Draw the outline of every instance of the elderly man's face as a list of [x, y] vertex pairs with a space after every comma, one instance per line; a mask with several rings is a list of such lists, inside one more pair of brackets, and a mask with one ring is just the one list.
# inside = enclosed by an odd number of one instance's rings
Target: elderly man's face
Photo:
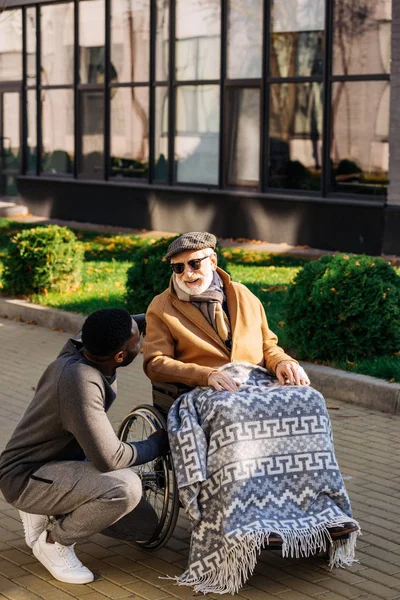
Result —
[[[197, 295], [206, 291], [212, 282], [213, 274], [217, 266], [217, 258], [215, 252], [210, 248], [200, 250], [183, 252], [171, 258], [171, 264], [178, 263], [184, 264], [184, 270], [181, 274], [175, 273], [175, 280], [179, 288], [186, 293], [190, 295]], [[201, 261], [199, 270], [194, 270], [189, 264], [189, 260], [205, 258]]]

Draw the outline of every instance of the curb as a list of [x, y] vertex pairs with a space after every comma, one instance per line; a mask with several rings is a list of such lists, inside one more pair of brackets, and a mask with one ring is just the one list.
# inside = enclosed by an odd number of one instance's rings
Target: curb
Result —
[[[338, 400], [391, 414], [400, 415], [400, 384], [392, 384], [374, 377], [354, 373], [306, 362], [301, 362], [311, 380], [311, 384], [327, 398]], [[80, 330], [86, 317], [82, 314], [74, 313], [30, 303], [23, 300], [0, 297], [0, 316], [17, 319], [29, 323], [54, 329], [60, 329], [75, 334]]]
[[13, 318], [29, 323], [53, 329], [60, 329], [75, 334], [80, 330], [86, 317], [82, 314], [74, 313], [30, 303], [23, 300], [0, 297], [0, 316], [4, 317]]

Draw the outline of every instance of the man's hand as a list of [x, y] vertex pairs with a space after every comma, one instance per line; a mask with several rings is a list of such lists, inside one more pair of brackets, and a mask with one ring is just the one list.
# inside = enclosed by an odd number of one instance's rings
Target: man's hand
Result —
[[222, 371], [214, 371], [209, 375], [208, 380], [208, 385], [215, 388], [216, 391], [228, 391], [235, 392], [239, 389], [240, 384], [235, 381], [230, 375]]
[[296, 363], [292, 361], [281, 361], [276, 367], [276, 376], [282, 385], [310, 385], [310, 381], [307, 375], [302, 367]]

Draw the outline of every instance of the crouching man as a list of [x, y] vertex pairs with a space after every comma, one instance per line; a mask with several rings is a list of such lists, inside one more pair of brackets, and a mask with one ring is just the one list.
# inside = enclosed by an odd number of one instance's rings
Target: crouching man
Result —
[[80, 562], [74, 551], [74, 544], [100, 531], [118, 538], [118, 522], [124, 523], [120, 530], [125, 529], [128, 516], [132, 515], [131, 523], [137, 524], [137, 540], [143, 533], [146, 537], [157, 525], [155, 512], [142, 496], [142, 485], [132, 466], [144, 463], [168, 452], [168, 440], [165, 432], [157, 432], [142, 442], [124, 443], [118, 439], [106, 414], [116, 397], [116, 369], [130, 364], [138, 354], [140, 334], [136, 323], [127, 311], [116, 309], [104, 309], [92, 313], [83, 324], [82, 339], [70, 339], [63, 348], [55, 361], [49, 365], [39, 381], [35, 395], [0, 458], [0, 487], [6, 500], [19, 510], [24, 527], [26, 542], [35, 556], [50, 572], [54, 578], [67, 583], [81, 584], [93, 581], [94, 574]]

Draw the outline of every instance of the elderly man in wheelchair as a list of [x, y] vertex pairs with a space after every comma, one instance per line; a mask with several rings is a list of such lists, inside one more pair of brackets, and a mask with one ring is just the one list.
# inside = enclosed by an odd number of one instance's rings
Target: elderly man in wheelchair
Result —
[[330, 421], [322, 395], [311, 387], [308, 377], [300, 365], [277, 345], [277, 337], [270, 331], [262, 304], [245, 286], [231, 281], [229, 275], [217, 266], [216, 238], [207, 232], [191, 232], [171, 242], [165, 257], [172, 269], [170, 287], [152, 301], [146, 315], [146, 334], [144, 340], [144, 370], [153, 383], [153, 406], [139, 406], [121, 423], [120, 438], [128, 441], [145, 439], [154, 430], [168, 426], [171, 454], [140, 467], [144, 492], [158, 515], [158, 527], [151, 537], [140, 543], [147, 548], [158, 548], [167, 541], [175, 525], [181, 504], [193, 523], [188, 569], [176, 581], [205, 593], [236, 593], [253, 570], [259, 553], [265, 547], [280, 547], [283, 556], [306, 556], [328, 550], [330, 567], [351, 565], [359, 526], [352, 516], [350, 504], [334, 453]]

